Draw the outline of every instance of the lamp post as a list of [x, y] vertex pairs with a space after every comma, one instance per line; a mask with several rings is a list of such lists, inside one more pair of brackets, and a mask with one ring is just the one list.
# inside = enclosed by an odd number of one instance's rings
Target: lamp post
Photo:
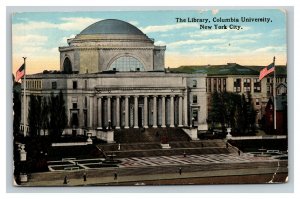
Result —
[[195, 118], [193, 116], [192, 121], [192, 128], [194, 128], [194, 124]]
[[230, 135], [231, 129], [230, 127], [227, 128], [227, 132], [226, 139], [228, 140], [232, 138], [232, 137], [231, 133]]

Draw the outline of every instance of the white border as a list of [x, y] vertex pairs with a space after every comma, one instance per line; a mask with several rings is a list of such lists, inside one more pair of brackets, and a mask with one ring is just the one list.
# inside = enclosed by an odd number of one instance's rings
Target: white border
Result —
[[[3, 19], [6, 19], [6, 6], [68, 6], [72, 5], [77, 6], [99, 6], [119, 6], [123, 5], [128, 6], [144, 6], [148, 5], [153, 6], [188, 6], [242, 6], [246, 5], [251, 6], [295, 6], [295, 22], [300, 12], [299, 7], [299, 1], [285, 1], [267, 0], [253, 1], [227, 0], [225, 4], [222, 0], [217, 1], [213, 0], [197, 3], [193, 0], [175, 1], [176, 0], [163, 2], [156, 0], [149, 2], [142, 3], [141, 1], [137, 2], [133, 0], [125, 1], [100, 1], [88, 3], [87, 0], [83, 1], [79, 0], [65, 1], [54, 0], [47, 2], [39, 0], [6, 0], [0, 2], [1, 9], [0, 14], [2, 20], [1, 29], [5, 31], [0, 31], [0, 43], [4, 44], [6, 43], [6, 25]], [[265, 191], [255, 188], [255, 185], [228, 185], [214, 185], [207, 188], [203, 186], [179, 186], [141, 187], [141, 190], [134, 187], [124, 187], [101, 189], [97, 188], [97, 192], [106, 192], [110, 193], [119, 192], [145, 192], [149, 193], [154, 192], [172, 192], [177, 194], [164, 195], [164, 197], [171, 198], [194, 197], [198, 194], [186, 195], [178, 194], [178, 192], [186, 193], [225, 192], [229, 190], [233, 192], [241, 192], [243, 188], [244, 192], [248, 192], [252, 193]], [[7, 139], [5, 137], [8, 129], [6, 118], [9, 118], [6, 106], [10, 104], [8, 102], [11, 98], [11, 92], [7, 91], [10, 86], [10, 82], [6, 80], [6, 76], [11, 73], [6, 71], [10, 66], [6, 63], [10, 63], [6, 59], [11, 52], [6, 52], [2, 46], [0, 56], [1, 69], [6, 68], [1, 72], [0, 81], [1, 79], [0, 87], [2, 92], [5, 90], [6, 98], [1, 97], [1, 109], [3, 114], [0, 120], [1, 127], [7, 126], [1, 134], [1, 144], [0, 157], [4, 159], [0, 165], [1, 171], [1, 182], [4, 183], [1, 187], [1, 192], [5, 193], [8, 187], [5, 185], [6, 173], [6, 164], [3, 163], [9, 160], [5, 158], [8, 154], [4, 151], [10, 148], [6, 144]], [[294, 198], [298, 195], [297, 186], [297, 176], [299, 172], [295, 171], [294, 180], [296, 194], [269, 194], [265, 195], [259, 194], [235, 194], [234, 196], [230, 194], [201, 194], [201, 197], [216, 198], [214, 197], [231, 198], [240, 197], [247, 198], [267, 197], [278, 198], [286, 198], [284, 197]], [[295, 59], [294, 75], [289, 72], [289, 101], [288, 105], [290, 106], [300, 98], [295, 90], [294, 96], [290, 94], [294, 91], [294, 86], [300, 85], [299, 78], [295, 78], [295, 83], [293, 77], [299, 75], [299, 61]], [[51, 191], [43, 188], [17, 188], [22, 192], [61, 192], [61, 188], [53, 188]], [[60, 194], [46, 194], [51, 198], [59, 196], [79, 198], [86, 197], [77, 193], [75, 194], [68, 194], [68, 196]], [[63, 188], [66, 192], [94, 192], [85, 188]], [[38, 194], [34, 195], [30, 194], [21, 194], [23, 198], [45, 197], [45, 195]], [[14, 197], [21, 196], [18, 194], [3, 194], [1, 198]], [[299, 41], [298, 37], [296, 36], [295, 41], [295, 54], [299, 51], [298, 47]], [[296, 116], [299, 111], [299, 105], [295, 103], [293, 109]], [[157, 195], [143, 194], [145, 195], [134, 195], [137, 197], [157, 197]], [[297, 133], [299, 128], [295, 126], [295, 131], [294, 140], [299, 140]], [[300, 35], [299, 30], [299, 26], [295, 26], [295, 34]], [[298, 162], [298, 158], [295, 157], [294, 168], [297, 168]], [[270, 192], [269, 185], [264, 185], [266, 192]], [[74, 10], [83, 10], [88, 9], [85, 7], [78, 7]], [[111, 193], [108, 195], [104, 194], [99, 197], [112, 197]], [[275, 187], [271, 190], [278, 193], [279, 188]], [[291, 115], [289, 121], [299, 117]], [[124, 194], [115, 196], [122, 199]], [[289, 45], [289, 55], [291, 55], [291, 45]], [[296, 143], [294, 151], [298, 151], [298, 147]], [[159, 9], [152, 7], [150, 10]], [[89, 195], [88, 197], [98, 197]], [[291, 64], [291, 59], [288, 63]], [[124, 9], [131, 9], [127, 7]], [[188, 9], [189, 7], [183, 8]], [[48, 10], [49, 8], [44, 8]]]

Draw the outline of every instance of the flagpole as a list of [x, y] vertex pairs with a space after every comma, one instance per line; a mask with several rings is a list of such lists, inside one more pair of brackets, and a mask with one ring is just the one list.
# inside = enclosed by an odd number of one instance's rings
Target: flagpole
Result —
[[24, 107], [23, 114], [23, 129], [24, 137], [26, 137], [26, 112], [25, 114], [26, 110], [26, 58], [28, 57], [23, 57], [24, 61], [24, 87], [23, 85], [24, 90], [23, 101], [24, 102], [23, 109]]
[[273, 62], [274, 68], [274, 72], [273, 87], [273, 93], [274, 103], [273, 108], [274, 106], [273, 110], [274, 108], [274, 131], [276, 131], [276, 72], [275, 61], [275, 57], [274, 55]]

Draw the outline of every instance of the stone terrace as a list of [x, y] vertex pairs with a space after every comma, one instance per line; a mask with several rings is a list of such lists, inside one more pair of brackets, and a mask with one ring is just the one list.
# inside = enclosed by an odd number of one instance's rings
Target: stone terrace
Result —
[[[231, 147], [227, 148], [225, 142], [221, 140], [190, 141], [190, 138], [179, 128], [166, 128], [152, 129], [150, 128], [143, 131], [140, 129], [116, 130], [115, 135], [115, 139], [117, 143], [111, 144], [100, 144], [96, 146], [107, 154], [112, 154], [116, 155], [116, 158], [139, 157], [162, 156], [167, 156], [182, 155], [185, 153], [186, 155], [197, 154], [225, 154], [234, 153], [238, 152]], [[168, 142], [171, 148], [169, 149], [162, 149], [161, 143], [162, 137], [167, 137]]]

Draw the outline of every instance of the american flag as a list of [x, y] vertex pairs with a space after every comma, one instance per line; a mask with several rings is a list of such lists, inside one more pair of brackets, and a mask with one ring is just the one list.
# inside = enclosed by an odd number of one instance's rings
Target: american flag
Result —
[[274, 63], [271, 64], [261, 70], [260, 73], [259, 80], [263, 79], [265, 76], [274, 71], [275, 67], [274, 68]]
[[16, 79], [15, 77], [17, 83], [25, 74], [25, 63], [23, 64], [22, 65], [17, 71], [16, 74]]

